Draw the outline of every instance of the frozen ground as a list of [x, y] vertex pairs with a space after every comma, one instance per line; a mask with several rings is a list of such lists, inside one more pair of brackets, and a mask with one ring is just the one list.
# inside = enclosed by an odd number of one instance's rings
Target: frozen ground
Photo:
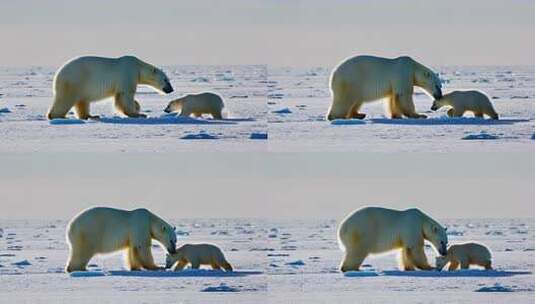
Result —
[[436, 68], [444, 82], [443, 91], [478, 89], [484, 91], [491, 99], [501, 117], [500, 121], [485, 121], [471, 117], [451, 119], [447, 117], [445, 108], [437, 112], [430, 111], [432, 99], [418, 90], [415, 96], [416, 111], [427, 114], [429, 118], [425, 120], [406, 119], [402, 120], [385, 119], [383, 102], [366, 103], [361, 111], [367, 114], [365, 121], [337, 121], [332, 123], [325, 121], [325, 116], [331, 100], [328, 85], [330, 69], [322, 68], [295, 69], [289, 68], [268, 68], [269, 148], [274, 151], [383, 151], [388, 152], [411, 151], [520, 151], [535, 150], [535, 67], [443, 67]]
[[[172, 66], [163, 67], [176, 91], [168, 95], [160, 95], [151, 89], [144, 87], [140, 87], [136, 96], [142, 107], [142, 111], [150, 117], [149, 119], [133, 119], [117, 117], [111, 100], [91, 104], [91, 114], [102, 116], [102, 120], [85, 122], [73, 119], [51, 122], [45, 120], [45, 114], [52, 101], [52, 81], [55, 69], [35, 67], [29, 68], [0, 68], [0, 151], [89, 151], [93, 152], [106, 151], [211, 151], [215, 150], [238, 151], [265, 150], [267, 146], [266, 101], [266, 82], [267, 72], [265, 66]], [[201, 91], [212, 91], [220, 94], [224, 99], [229, 119], [221, 121], [214, 121], [210, 119], [178, 119], [163, 112], [168, 102], [181, 95]]]
[[[177, 226], [179, 242], [214, 242], [222, 248], [237, 272], [231, 275], [205, 270], [178, 272], [128, 272], [123, 270], [120, 256], [99, 257], [91, 261], [90, 273], [69, 275], [62, 272], [68, 251], [64, 239], [65, 221], [0, 221], [0, 302], [32, 302], [69, 301], [109, 303], [121, 301], [136, 302], [204, 302], [208, 301], [285, 303], [299, 301], [310, 303], [363, 302], [425, 302], [446, 303], [469, 302], [475, 303], [498, 302], [530, 303], [535, 295], [535, 248], [534, 219], [489, 219], [443, 220], [448, 229], [451, 243], [473, 240], [486, 244], [493, 252], [495, 271], [472, 270], [453, 272], [418, 271], [414, 272], [398, 272], [394, 253], [368, 258], [362, 272], [344, 275], [337, 270], [342, 254], [336, 241], [336, 220], [258, 220], [234, 219], [202, 220], [183, 219], [170, 221]], [[164, 264], [164, 253], [157, 247], [154, 252], [157, 263]], [[428, 248], [428, 259], [434, 260], [434, 252]]]

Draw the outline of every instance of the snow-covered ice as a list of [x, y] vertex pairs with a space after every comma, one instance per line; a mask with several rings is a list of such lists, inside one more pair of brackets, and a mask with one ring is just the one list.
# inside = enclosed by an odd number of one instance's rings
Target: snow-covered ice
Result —
[[[100, 116], [99, 120], [94, 119], [86, 121], [77, 120], [71, 112], [67, 119], [47, 121], [44, 115], [52, 102], [52, 84], [55, 68], [34, 67], [22, 68], [0, 68], [0, 152], [29, 152], [33, 151], [64, 152], [77, 151], [92, 152], [213, 151], [262, 151], [267, 149], [267, 141], [255, 140], [256, 134], [267, 133], [266, 113], [267, 109], [267, 96], [266, 92], [267, 70], [264, 65], [250, 65], [246, 66], [169, 66], [163, 67], [176, 91], [168, 95], [160, 95], [150, 88], [140, 86], [135, 98], [141, 103], [142, 111], [149, 119], [119, 117], [116, 113], [111, 99], [91, 104], [91, 114]], [[203, 91], [213, 91], [224, 97], [226, 118], [222, 120], [185, 118], [163, 112], [169, 101], [182, 95]], [[210, 140], [188, 141], [191, 137]], [[209, 134], [195, 137], [190, 134]]]
[[[329, 76], [331, 68], [268, 68], [268, 95], [269, 149], [275, 151], [363, 151], [367, 152], [444, 151], [519, 151], [534, 150], [535, 146], [532, 139], [535, 128], [535, 67], [460, 67], [450, 66], [433, 68], [439, 73], [442, 80], [444, 93], [456, 90], [478, 89], [487, 94], [500, 115], [500, 121], [477, 119], [468, 114], [462, 118], [449, 118], [446, 114], [447, 108], [435, 112], [431, 111], [432, 99], [417, 88], [414, 97], [417, 112], [426, 114], [429, 119], [411, 119], [393, 120], [385, 117], [384, 102], [365, 103], [361, 111], [368, 115], [362, 122], [355, 119], [345, 120], [326, 121], [325, 117], [331, 101], [329, 86]], [[471, 136], [475, 134], [488, 134], [488, 136]]]
[[[526, 303], [532, 300], [535, 293], [535, 219], [471, 219], [441, 220], [450, 232], [449, 237], [452, 244], [474, 240], [486, 245], [492, 250], [494, 271], [487, 271], [476, 268], [452, 272], [424, 271], [405, 272], [397, 269], [396, 253], [372, 256], [365, 260], [361, 271], [342, 273], [337, 270], [342, 254], [336, 242], [336, 220], [216, 219], [177, 219], [169, 221], [177, 226], [179, 242], [211, 242], [220, 246], [237, 271], [230, 273], [203, 268], [198, 270], [188, 269], [181, 271], [125, 271], [120, 254], [96, 257], [90, 262], [89, 271], [66, 274], [63, 269], [68, 253], [64, 235], [67, 221], [12, 220], [0, 222], [1, 228], [4, 232], [0, 242], [0, 300], [7, 302], [30, 300], [34, 303], [55, 301], [60, 298], [64, 301], [111, 303], [126, 299], [136, 302], [168, 301], [203, 302], [216, 300], [240, 303], [255, 301], [278, 303], [304, 301], [308, 303], [343, 302], [354, 303], [356, 298], [363, 302], [391, 303], [393, 298], [400, 303], [416, 301], [450, 303], [504, 302]], [[158, 246], [153, 251], [156, 262], [162, 266], [166, 255]], [[433, 263], [435, 254], [431, 247], [425, 246], [429, 261]], [[13, 244], [21, 246], [20, 250], [13, 250], [8, 247]]]

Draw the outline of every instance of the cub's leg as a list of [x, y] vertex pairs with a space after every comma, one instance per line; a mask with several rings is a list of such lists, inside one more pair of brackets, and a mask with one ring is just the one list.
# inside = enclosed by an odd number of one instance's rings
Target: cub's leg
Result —
[[447, 113], [449, 117], [462, 117], [464, 113], [464, 111], [458, 111], [453, 108], [452, 108], [450, 109], [449, 109]]
[[458, 268], [460, 263], [459, 262], [459, 261], [455, 259], [450, 261], [450, 265], [448, 269], [450, 271], [454, 271]]
[[486, 270], [493, 270], [491, 261], [487, 261], [484, 265], [482, 265], [485, 269]]
[[193, 269], [199, 269], [200, 265], [200, 261], [196, 259], [192, 260], [190, 260], [192, 270]]
[[483, 118], [483, 116], [484, 118], [483, 113], [479, 112], [474, 112], [474, 116], [477, 118]]
[[211, 268], [214, 270], [221, 270], [221, 266], [217, 263], [213, 262], [215, 263], [211, 263]]
[[468, 260], [467, 259], [463, 259], [459, 262], [461, 262], [461, 269], [469, 269], [470, 264]]
[[81, 271], [86, 271], [86, 267], [93, 255], [93, 253], [91, 252], [87, 252], [84, 247], [80, 249], [76, 249], [72, 250], [71, 251], [68, 263], [66, 267], [66, 272]]
[[362, 263], [366, 257], [367, 257], [368, 253], [361, 250], [350, 250], [346, 249], [347, 252], [340, 268], [342, 272], [353, 271], [357, 271], [359, 270]]
[[220, 266], [224, 267], [222, 268], [226, 270], [224, 271], [231, 271], [229, 272], [233, 271], [233, 266], [232, 268], [231, 264], [226, 261]]
[[216, 112], [212, 112], [211, 114], [213, 118], [213, 119], [217, 119], [219, 120], [223, 119], [222, 112], [220, 111], [214, 111]]
[[174, 271], [179, 271], [183, 269], [184, 269], [185, 266], [189, 263], [188, 261], [183, 259], [184, 260], [180, 260], [176, 265], [174, 269]]

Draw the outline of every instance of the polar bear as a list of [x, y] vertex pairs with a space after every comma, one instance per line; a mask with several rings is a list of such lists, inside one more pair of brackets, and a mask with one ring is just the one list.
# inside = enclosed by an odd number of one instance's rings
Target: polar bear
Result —
[[466, 243], [462, 244], [456, 244], [449, 247], [446, 256], [440, 256], [436, 258], [436, 267], [438, 271], [442, 270], [447, 263], [450, 262], [449, 271], [456, 270], [460, 265], [462, 269], [468, 269], [470, 265], [478, 265], [485, 268], [487, 270], [492, 270], [491, 254], [488, 248], [483, 245], [476, 243]]
[[433, 269], [428, 263], [424, 251], [424, 240], [431, 242], [441, 255], [445, 255], [448, 241], [446, 231], [440, 224], [418, 209], [410, 209], [401, 211], [377, 207], [365, 207], [352, 213], [343, 220], [339, 227], [338, 234], [338, 239], [341, 249], [346, 253], [341, 265], [341, 272], [357, 271], [364, 260], [370, 254], [376, 254], [385, 252], [395, 249], [401, 249], [401, 265], [404, 270], [413, 270], [417, 268], [427, 270]]
[[187, 264], [191, 263], [191, 267], [194, 269], [198, 269], [202, 265], [210, 265], [214, 270], [218, 270], [222, 268], [226, 271], [233, 271], [232, 266], [228, 263], [221, 250], [216, 246], [212, 244], [186, 244], [176, 249], [176, 253], [166, 255], [166, 268], [170, 268], [176, 264], [174, 270], [177, 271], [182, 270]]
[[426, 118], [426, 116], [415, 112], [415, 108], [412, 97], [413, 93], [413, 85], [422, 88], [436, 99], [442, 98], [441, 82], [438, 76], [431, 70], [407, 56], [400, 57], [393, 59], [364, 55], [350, 58], [344, 61], [333, 70], [330, 79], [330, 86], [332, 97], [332, 102], [327, 115], [328, 120], [343, 118], [356, 118], [361, 119], [365, 118], [365, 114], [358, 112], [363, 103], [377, 100], [388, 97], [390, 113], [392, 118], [400, 118], [404, 115], [410, 118]]
[[105, 207], [95, 207], [83, 211], [72, 219], [67, 228], [67, 240], [70, 250], [70, 256], [66, 268], [67, 272], [86, 270], [86, 266], [92, 257], [97, 254], [104, 254], [126, 249], [126, 266], [131, 270], [140, 270], [141, 268], [153, 270], [160, 269], [154, 262], [151, 251], [151, 239], [157, 240], [170, 253], [175, 253], [176, 239], [175, 229], [161, 218], [146, 209], [124, 210]]
[[139, 111], [140, 107], [138, 102], [133, 99], [138, 85], [147, 85], [159, 91], [170, 94], [173, 90], [168, 78], [163, 71], [133, 56], [125, 56], [118, 58], [109, 58], [89, 56], [74, 58], [62, 66], [55, 75], [53, 83], [54, 101], [47, 114], [48, 119], [64, 118], [71, 108], [74, 107], [76, 115], [79, 119], [99, 118], [90, 114], [90, 103], [114, 96], [116, 109], [121, 113], [129, 117], [147, 117]]
[[164, 111], [167, 113], [176, 112], [180, 111], [180, 116], [189, 116], [192, 114], [197, 117], [201, 117], [204, 114], [211, 114], [214, 119], [223, 119], [222, 112], [224, 106], [223, 99], [219, 95], [208, 92], [196, 94], [189, 94], [174, 100], [170, 102]]
[[482, 118], [486, 115], [494, 119], [498, 119], [499, 117], [488, 97], [480, 91], [472, 90], [468, 91], [456, 91], [443, 95], [441, 99], [436, 99], [433, 103], [431, 110], [435, 111], [445, 106], [449, 106], [452, 108], [447, 111], [449, 117], [461, 117], [467, 111], [473, 112], [475, 117]]

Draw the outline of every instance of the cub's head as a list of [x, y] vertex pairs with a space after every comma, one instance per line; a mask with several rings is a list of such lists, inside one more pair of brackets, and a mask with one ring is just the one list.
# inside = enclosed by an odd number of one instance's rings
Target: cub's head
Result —
[[442, 98], [442, 84], [438, 75], [436, 74], [428, 68], [418, 63], [417, 62], [414, 72], [414, 84], [419, 87], [423, 89], [428, 93], [435, 99], [439, 99]]
[[435, 99], [432, 105], [431, 109], [432, 111], [436, 111], [444, 106], [446, 106], [445, 99], [443, 98], [439, 99]]
[[448, 240], [447, 236], [446, 229], [437, 223], [433, 221], [423, 224], [423, 230], [424, 238], [433, 244], [433, 245], [439, 253], [439, 254], [443, 256], [447, 255], [447, 248]]
[[163, 92], [167, 94], [173, 92], [174, 90], [170, 83], [169, 79], [163, 71], [149, 64], [142, 62], [141, 64], [139, 76], [139, 83], [150, 86], [159, 91]]
[[164, 110], [164, 112], [168, 113], [177, 112], [181, 110], [183, 105], [183, 101], [185, 101], [181, 98], [177, 99], [176, 99], [170, 102]]
[[441, 271], [448, 262], [448, 261], [447, 257], [443, 256], [437, 256], [435, 262], [436, 270]]
[[180, 252], [176, 252], [172, 254], [168, 253], [166, 255], [166, 261], [165, 268], [168, 269], [172, 267], [176, 262], [182, 258], [182, 256]]
[[177, 229], [164, 221], [163, 220], [159, 220], [152, 223], [151, 228], [151, 233], [152, 237], [162, 244], [164, 246], [168, 253], [176, 253], [176, 247], [177, 239], [175, 231]]

